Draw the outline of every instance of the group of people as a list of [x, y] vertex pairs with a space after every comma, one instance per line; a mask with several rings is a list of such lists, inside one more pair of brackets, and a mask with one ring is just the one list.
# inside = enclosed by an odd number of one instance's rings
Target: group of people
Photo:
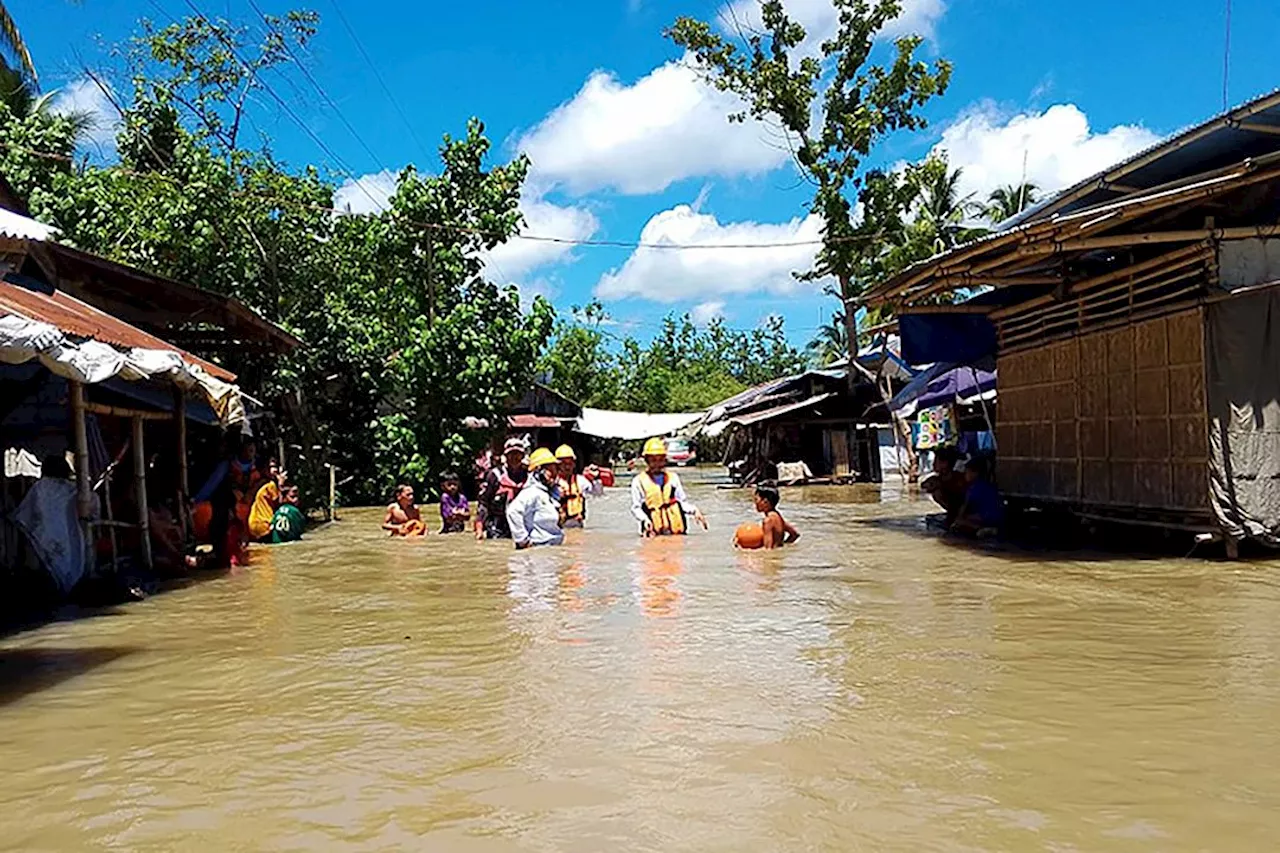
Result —
[[300, 539], [305, 525], [305, 517], [299, 507], [299, 490], [275, 458], [261, 461], [257, 454], [257, 444], [251, 437], [241, 440], [238, 452], [219, 463], [193, 498], [192, 514], [197, 540], [212, 544], [216, 554], [234, 566], [245, 562], [245, 547], [249, 542], [280, 543]]
[[[553, 451], [542, 446], [529, 453], [522, 438], [511, 438], [504, 444], [502, 461], [486, 472], [481, 480], [474, 519], [456, 473], [445, 474], [441, 484], [441, 533], [464, 532], [469, 523], [477, 539], [511, 539], [516, 549], [563, 544], [565, 529], [586, 525], [588, 499], [603, 495], [603, 481], [595, 464], [579, 471], [575, 450], [566, 444]], [[693, 523], [708, 529], [706, 517], [690, 500], [678, 475], [667, 468], [667, 447], [663, 438], [648, 439], [642, 451], [646, 467], [633, 478], [630, 488], [631, 511], [641, 535], [648, 537], [686, 534]], [[800, 534], [777, 513], [777, 490], [760, 489], [755, 502], [763, 517], [759, 536], [744, 536], [741, 527], [734, 543], [745, 548], [776, 547], [795, 540]], [[410, 485], [399, 485], [381, 525], [393, 537], [423, 536], [427, 531]]]
[[1004, 508], [1001, 496], [990, 475], [990, 463], [987, 457], [979, 454], [972, 455], [960, 470], [960, 453], [953, 447], [942, 447], [934, 451], [932, 473], [921, 482], [921, 488], [945, 511], [944, 524], [948, 531], [969, 536], [986, 537], [996, 534], [1004, 523]]

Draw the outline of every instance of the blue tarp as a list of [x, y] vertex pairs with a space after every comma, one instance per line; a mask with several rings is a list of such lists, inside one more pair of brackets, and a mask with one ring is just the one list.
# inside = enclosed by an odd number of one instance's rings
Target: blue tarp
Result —
[[964, 313], [947, 313], [943, 314], [903, 314], [898, 319], [901, 342], [902, 359], [913, 366], [940, 363], [963, 364], [975, 363], [994, 356], [997, 350], [997, 336], [995, 326], [989, 318], [982, 314]]
[[997, 377], [995, 372], [950, 363], [934, 364], [920, 374], [892, 399], [889, 409], [898, 412], [914, 404], [918, 408], [927, 408], [938, 405], [951, 404], [963, 399], [969, 399], [997, 388]]

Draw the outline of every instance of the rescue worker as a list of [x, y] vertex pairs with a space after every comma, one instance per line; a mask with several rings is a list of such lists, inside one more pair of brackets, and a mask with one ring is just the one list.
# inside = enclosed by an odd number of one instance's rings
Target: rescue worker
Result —
[[478, 499], [474, 527], [476, 539], [511, 538], [506, 511], [508, 505], [527, 484], [528, 472], [525, 463], [526, 446], [521, 438], [513, 437], [507, 440], [504, 446], [504, 464], [490, 470], [484, 478]]
[[530, 456], [528, 464], [529, 474], [526, 485], [506, 507], [507, 524], [516, 549], [521, 550], [535, 546], [563, 544], [564, 534], [560, 524], [560, 505], [551, 494], [558, 476], [558, 465], [555, 455], [547, 448], [538, 448]]
[[690, 516], [704, 528], [708, 528], [707, 522], [700, 510], [689, 501], [679, 477], [675, 473], [666, 470], [667, 452], [665, 441], [660, 438], [651, 438], [645, 443], [642, 453], [647, 468], [633, 479], [631, 487], [632, 514], [640, 524], [641, 534], [645, 536], [682, 535], [686, 533]]
[[574, 449], [567, 444], [559, 446], [554, 455], [558, 466], [558, 476], [557, 487], [560, 506], [560, 523], [563, 528], [584, 526], [586, 515], [586, 500], [588, 496], [597, 497], [603, 494], [603, 484], [599, 478], [598, 468], [593, 465], [587, 467], [585, 474], [579, 474], [576, 469], [577, 461]]

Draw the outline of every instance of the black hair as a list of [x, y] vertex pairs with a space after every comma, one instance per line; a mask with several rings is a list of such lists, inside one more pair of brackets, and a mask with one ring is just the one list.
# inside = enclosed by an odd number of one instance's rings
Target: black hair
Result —
[[70, 466], [67, 462], [65, 456], [61, 454], [52, 454], [45, 457], [42, 461], [42, 476], [47, 478], [64, 479], [69, 479], [73, 473]]
[[976, 476], [983, 479], [989, 478], [992, 470], [992, 459], [988, 456], [984, 454], [974, 454], [966, 464], [966, 470], [972, 470]]
[[777, 489], [769, 486], [757, 486], [755, 492], [757, 496], [765, 500], [769, 505], [771, 509], [775, 509], [780, 501], [780, 495]]
[[442, 474], [440, 480], [442, 484], [454, 481], [461, 481], [457, 473], [453, 471], [447, 471]]
[[959, 460], [959, 453], [957, 448], [948, 446], [935, 449], [934, 454], [937, 460], [948, 462], [954, 467]]

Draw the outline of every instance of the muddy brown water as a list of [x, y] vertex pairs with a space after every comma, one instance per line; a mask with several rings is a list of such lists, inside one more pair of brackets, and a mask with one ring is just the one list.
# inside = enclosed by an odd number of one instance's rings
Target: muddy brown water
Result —
[[783, 509], [804, 534], [798, 545], [774, 554], [736, 554], [726, 543], [736, 522], [752, 517], [746, 493], [692, 489], [712, 520], [713, 533], [647, 543], [635, 537], [621, 488], [591, 505], [591, 529], [571, 532], [566, 548], [515, 554], [504, 545], [446, 536], [409, 543], [382, 538], [376, 511], [354, 511], [301, 543], [260, 552], [253, 567], [91, 618], [53, 624], [0, 641], [0, 848], [17, 850], [874, 851], [1253, 851], [1275, 849], [1280, 832], [1280, 565], [1056, 555], [957, 546], [927, 534], [918, 519], [927, 506], [865, 489], [815, 488], [785, 492]]

